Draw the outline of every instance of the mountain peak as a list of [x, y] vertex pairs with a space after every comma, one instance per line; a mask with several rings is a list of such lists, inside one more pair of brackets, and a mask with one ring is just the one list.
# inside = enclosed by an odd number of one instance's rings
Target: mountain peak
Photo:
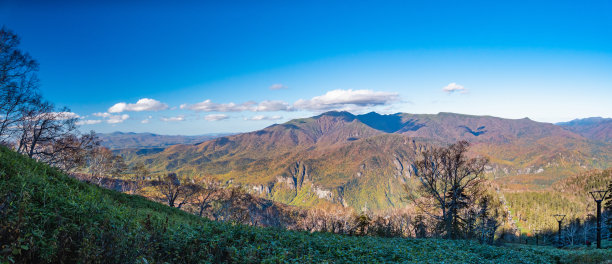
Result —
[[341, 117], [348, 121], [355, 119], [355, 115], [352, 114], [352, 113], [345, 111], [327, 111], [329, 112], [325, 112], [319, 115], [314, 117], [316, 119], [326, 116], [333, 117]]

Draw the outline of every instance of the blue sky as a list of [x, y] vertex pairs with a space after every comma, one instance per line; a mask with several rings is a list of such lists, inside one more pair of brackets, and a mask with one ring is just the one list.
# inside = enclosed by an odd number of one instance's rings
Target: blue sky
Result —
[[299, 117], [307, 117], [332, 109], [349, 110], [355, 113], [374, 111], [385, 113], [405, 112], [416, 113], [452, 112], [513, 118], [527, 117], [541, 122], [556, 122], [593, 116], [612, 117], [612, 77], [612, 1], [515, 1], [504, 3], [497, 1], [398, 1], [394, 2], [314, 1], [182, 1], [178, 4], [167, 1], [5, 1], [0, 1], [0, 21], [22, 37], [22, 47], [40, 62], [41, 88], [44, 96], [60, 106], [67, 106], [82, 118], [82, 130], [151, 132], [163, 134], [195, 134], [251, 131]]

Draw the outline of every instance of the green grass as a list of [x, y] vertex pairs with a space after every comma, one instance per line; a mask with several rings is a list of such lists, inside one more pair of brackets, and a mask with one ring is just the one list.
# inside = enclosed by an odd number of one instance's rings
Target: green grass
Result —
[[495, 247], [462, 240], [416, 239], [365, 237], [354, 237], [322, 233], [312, 233], [253, 227], [214, 222], [138, 197], [115, 192], [69, 178], [55, 169], [21, 156], [0, 146], [0, 263], [224, 263], [383, 263], [387, 262], [422, 263], [597, 263], [612, 258], [612, 249], [598, 250], [560, 250], [546, 247], [508, 246]]

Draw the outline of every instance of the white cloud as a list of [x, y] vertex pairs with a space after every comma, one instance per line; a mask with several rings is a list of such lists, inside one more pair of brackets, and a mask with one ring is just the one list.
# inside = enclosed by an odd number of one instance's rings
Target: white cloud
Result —
[[108, 113], [120, 113], [124, 111], [156, 111], [168, 109], [168, 105], [160, 102], [156, 100], [147, 98], [143, 98], [139, 100], [134, 104], [128, 104], [124, 102], [117, 103], [108, 109]]
[[111, 114], [104, 112], [105, 113], [98, 112], [100, 113], [93, 113], [94, 116], [103, 117], [103, 118], [107, 118], [111, 116]]
[[245, 120], [251, 120], [255, 121], [266, 120], [277, 120], [282, 119], [282, 116], [277, 116], [279, 115], [273, 116], [267, 116], [261, 115], [257, 115], [249, 118], [245, 118]]
[[81, 117], [77, 114], [73, 112], [56, 112], [52, 113], [54, 115], [58, 118], [57, 119], [63, 120], [76, 118], [80, 118]]
[[343, 90], [339, 89], [330, 91], [323, 95], [314, 97], [309, 100], [300, 99], [294, 103], [294, 108], [301, 110], [322, 110], [345, 109], [349, 108], [353, 110], [360, 108], [371, 106], [387, 105], [395, 101], [399, 100], [399, 95], [396, 93], [377, 91], [367, 90], [351, 90], [353, 89]]
[[282, 84], [276, 83], [278, 84], [274, 84], [269, 87], [272, 90], [276, 90], [285, 89], [288, 87]]
[[182, 109], [187, 109], [196, 111], [215, 112], [234, 112], [247, 111], [257, 103], [252, 102], [248, 102], [241, 104], [230, 103], [224, 104], [213, 103], [210, 99], [205, 100], [205, 101], [191, 105], [183, 104], [179, 107]]
[[282, 101], [272, 101], [268, 100], [258, 103], [251, 101], [239, 104], [234, 103], [232, 102], [224, 104], [214, 103], [209, 99], [202, 102], [191, 105], [183, 104], [179, 107], [182, 109], [187, 109], [195, 111], [214, 112], [241, 112], [245, 111], [260, 112], [285, 111], [292, 111], [293, 109], [290, 104]]
[[129, 115], [125, 114], [121, 115], [111, 115], [107, 118], [106, 122], [109, 124], [114, 124], [121, 123], [128, 119], [129, 119]]
[[233, 103], [234, 102], [222, 104], [213, 102], [209, 99], [202, 102], [190, 105], [188, 104], [182, 104], [179, 108], [196, 111], [213, 112], [242, 112], [246, 111], [255, 112], [269, 112], [284, 111], [307, 110], [358, 110], [365, 107], [387, 105], [399, 100], [399, 96], [397, 93], [367, 90], [339, 90], [330, 91], [323, 95], [314, 97], [308, 100], [301, 99], [297, 101], [292, 105], [283, 101], [278, 101], [266, 100], [259, 103], [251, 101], [239, 104]]
[[96, 113], [91, 114], [94, 116], [101, 117], [109, 124], [114, 124], [121, 123], [126, 120], [129, 119], [129, 115], [125, 114], [121, 115], [113, 115], [109, 113], [105, 112], [100, 112]]
[[288, 103], [281, 101], [271, 101], [265, 100], [267, 101], [263, 101], [253, 108], [253, 111], [260, 112], [264, 112], [283, 111], [292, 111], [293, 109]]
[[208, 121], [217, 121], [226, 119], [230, 118], [226, 115], [222, 114], [211, 114], [204, 117], [204, 119]]
[[34, 117], [30, 117], [29, 119], [34, 120], [49, 119], [60, 120], [64, 120], [80, 118], [81, 117], [77, 114], [72, 112], [48, 112], [44, 113], [41, 113]]
[[91, 125], [98, 124], [102, 122], [102, 120], [82, 120], [75, 123], [78, 125]]
[[458, 84], [453, 82], [444, 87], [442, 90], [447, 93], [451, 93], [458, 92], [463, 93], [467, 92], [467, 89], [464, 88], [464, 86]]
[[172, 117], [165, 118], [167, 117], [162, 117], [161, 120], [165, 122], [171, 122], [184, 121], [184, 119], [185, 119], [183, 115], [180, 116]]

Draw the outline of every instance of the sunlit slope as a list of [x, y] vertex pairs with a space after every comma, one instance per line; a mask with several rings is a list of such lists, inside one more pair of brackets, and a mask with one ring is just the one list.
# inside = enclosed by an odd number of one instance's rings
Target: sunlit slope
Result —
[[371, 113], [363, 115], [353, 115], [347, 112], [328, 112], [314, 117], [294, 120], [253, 132], [219, 138], [196, 145], [174, 145], [158, 153], [141, 155], [130, 162], [143, 161], [157, 172], [175, 172], [196, 177], [201, 175], [212, 176], [224, 182], [247, 185], [252, 191], [280, 202], [297, 205], [314, 205], [318, 200], [339, 203], [359, 209], [365, 206], [374, 210], [401, 206], [402, 185], [411, 179], [412, 173], [411, 164], [425, 147], [436, 145], [443, 145], [460, 140], [472, 141], [471, 154], [488, 156], [492, 162], [487, 171], [490, 176], [495, 178], [517, 175], [533, 175], [537, 181], [527, 183], [546, 186], [557, 180], [587, 169], [608, 167], [612, 158], [612, 145], [601, 142], [595, 142], [553, 124], [536, 122], [528, 119], [508, 119], [486, 116], [475, 116], [447, 113], [432, 115], [420, 115], [406, 114], [382, 115]]

